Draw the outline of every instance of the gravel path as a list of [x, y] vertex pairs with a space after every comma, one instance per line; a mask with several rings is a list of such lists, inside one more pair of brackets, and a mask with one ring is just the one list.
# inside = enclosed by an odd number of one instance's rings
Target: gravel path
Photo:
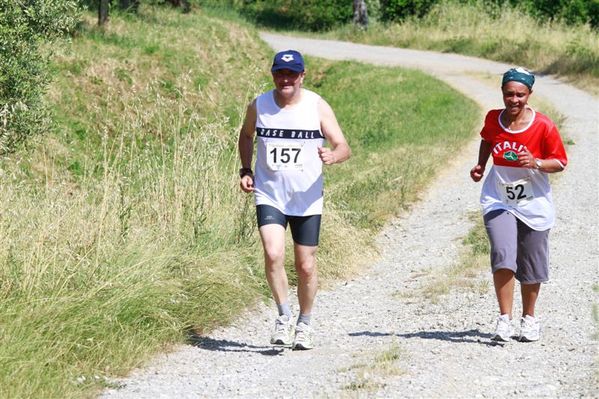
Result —
[[[479, 185], [471, 182], [467, 173], [476, 160], [478, 138], [469, 144], [456, 162], [440, 175], [409, 213], [390, 224], [380, 236], [381, 259], [360, 277], [339, 284], [330, 291], [321, 291], [317, 298], [315, 320], [317, 348], [311, 351], [294, 352], [268, 346], [268, 336], [273, 320], [273, 306], [263, 307], [236, 322], [171, 353], [158, 356], [142, 370], [137, 370], [116, 389], [105, 390], [101, 398], [285, 397], [458, 397], [462, 398], [481, 397], [599, 397], [596, 328], [591, 312], [599, 297], [592, 287], [598, 282], [599, 248], [598, 222], [599, 190], [598, 148], [599, 102], [591, 95], [549, 77], [538, 77], [534, 93], [552, 103], [559, 112], [567, 116], [561, 135], [576, 142], [568, 148], [570, 163], [568, 168], [553, 185], [558, 219], [551, 236], [551, 281], [543, 286], [538, 304], [538, 313], [543, 320], [544, 334], [540, 342], [528, 344], [513, 342], [498, 346], [489, 340], [497, 310], [492, 286], [483, 294], [468, 292], [449, 293], [438, 305], [397, 294], [418, 288], [420, 273], [452, 265], [457, 259], [462, 239], [472, 226], [467, 213], [478, 210]], [[262, 38], [276, 50], [294, 48], [310, 55], [333, 59], [349, 59], [378, 64], [416, 68], [432, 74], [477, 101], [484, 110], [502, 105], [499, 91], [473, 77], [487, 72], [499, 77], [510, 65], [455, 55], [262, 34]], [[400, 354], [390, 371], [381, 370], [382, 362], [372, 360], [384, 353]], [[516, 317], [521, 310], [517, 295], [514, 312]], [[491, 282], [490, 273], [483, 273], [479, 279]]]

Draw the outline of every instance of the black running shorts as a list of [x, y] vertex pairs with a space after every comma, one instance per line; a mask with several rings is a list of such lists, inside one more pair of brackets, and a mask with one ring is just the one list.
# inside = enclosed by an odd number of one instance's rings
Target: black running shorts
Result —
[[321, 220], [321, 215], [299, 216], [291, 216], [285, 215], [276, 208], [268, 205], [257, 205], [256, 211], [258, 227], [270, 224], [277, 224], [281, 225], [286, 229], [289, 223], [294, 242], [300, 245], [309, 246], [318, 246]]

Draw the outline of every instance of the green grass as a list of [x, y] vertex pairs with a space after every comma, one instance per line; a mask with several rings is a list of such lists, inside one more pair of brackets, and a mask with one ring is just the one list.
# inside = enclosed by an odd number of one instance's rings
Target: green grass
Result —
[[[184, 341], [189, 330], [203, 332], [226, 323], [269, 294], [263, 272], [261, 248], [255, 227], [253, 201], [238, 190], [236, 140], [246, 104], [269, 86], [268, 66], [272, 55], [249, 25], [197, 12], [186, 15], [158, 8], [142, 8], [140, 18], [115, 15], [104, 29], [94, 28], [91, 14], [79, 35], [55, 50], [54, 66], [57, 76], [47, 97], [56, 122], [53, 130], [31, 142], [22, 151], [0, 160], [0, 232], [0, 397], [32, 397], [55, 398], [91, 396], [115, 375], [122, 375], [157, 352]], [[331, 103], [355, 154], [349, 162], [326, 169], [327, 198], [318, 264], [325, 281], [353, 273], [372, 258], [374, 234], [387, 220], [414, 200], [422, 187], [447, 160], [459, 152], [460, 145], [473, 136], [479, 122], [476, 106], [443, 84], [417, 72], [347, 63], [334, 63], [308, 58], [309, 72], [307, 84]], [[445, 116], [442, 121], [431, 121], [431, 111]]]
[[557, 22], [542, 23], [514, 8], [504, 7], [493, 16], [482, 5], [462, 4], [455, 2], [446, 2], [435, 5], [429, 14], [421, 19], [408, 19], [401, 23], [386, 24], [373, 22], [367, 31], [350, 24], [319, 36], [377, 45], [394, 46], [466, 54], [528, 67], [542, 73], [551, 73], [564, 77], [580, 87], [597, 95], [599, 94], [599, 33], [587, 25], [577, 26], [570, 26]]
[[385, 386], [384, 379], [389, 377], [401, 375], [406, 372], [398, 365], [399, 361], [403, 360], [401, 347], [396, 343], [392, 343], [389, 347], [383, 350], [375, 350], [374, 355], [370, 353], [371, 358], [367, 364], [363, 363], [358, 363], [350, 367], [346, 370], [340, 370], [345, 372], [349, 371], [353, 373], [354, 377], [353, 381], [344, 387], [345, 391], [364, 392], [374, 392], [381, 389]]

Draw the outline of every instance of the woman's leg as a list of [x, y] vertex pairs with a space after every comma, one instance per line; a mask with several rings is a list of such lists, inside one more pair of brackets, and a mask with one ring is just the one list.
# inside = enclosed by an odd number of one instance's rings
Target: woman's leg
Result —
[[484, 220], [491, 247], [490, 255], [495, 291], [500, 311], [500, 315], [508, 315], [511, 320], [512, 314], [515, 279], [514, 277], [517, 269], [517, 249], [518, 237], [517, 220], [514, 215], [504, 210], [496, 210], [484, 215]]
[[508, 314], [511, 320], [513, 304], [515, 279], [513, 271], [508, 269], [499, 269], [493, 274], [493, 278], [495, 290], [500, 312], [501, 315]]
[[534, 317], [535, 315], [535, 307], [536, 301], [538, 297], [540, 289], [540, 282], [535, 284], [521, 284], [521, 290], [523, 306], [522, 317], [528, 315]]

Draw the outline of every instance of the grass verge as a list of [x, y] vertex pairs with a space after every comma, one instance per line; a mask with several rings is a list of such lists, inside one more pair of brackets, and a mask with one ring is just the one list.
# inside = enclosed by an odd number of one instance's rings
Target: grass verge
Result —
[[368, 363], [358, 363], [342, 371], [347, 371], [352, 372], [354, 376], [354, 380], [343, 388], [347, 391], [357, 393], [362, 392], [375, 392], [385, 387], [385, 380], [390, 377], [402, 375], [405, 371], [397, 364], [402, 358], [402, 352], [400, 347], [397, 343], [393, 343], [385, 350], [377, 350], [376, 353]]

